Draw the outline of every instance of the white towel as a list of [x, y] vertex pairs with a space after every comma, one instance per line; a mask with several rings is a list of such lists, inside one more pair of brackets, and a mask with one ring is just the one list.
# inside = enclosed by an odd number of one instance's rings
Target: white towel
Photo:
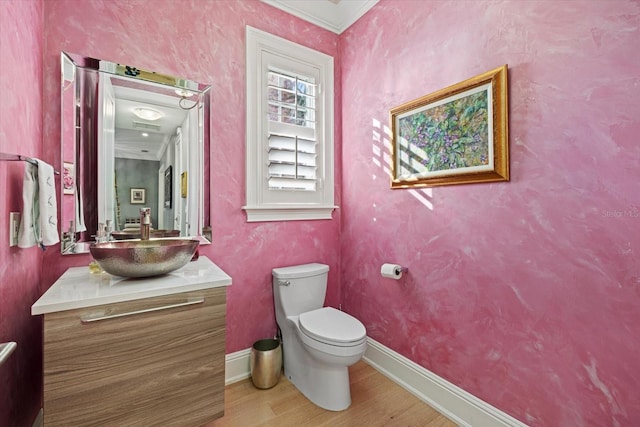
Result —
[[56, 193], [55, 186], [54, 171], [52, 166], [38, 159], [34, 159], [38, 166], [26, 162], [23, 186], [23, 213], [19, 233], [19, 239], [18, 246], [22, 248], [28, 248], [38, 243], [42, 248], [53, 245], [59, 242]]
[[54, 170], [52, 166], [45, 162], [35, 159], [38, 164], [39, 199], [40, 209], [41, 243], [45, 246], [50, 246], [56, 244], [60, 241], [58, 231], [57, 202], [55, 183]]
[[25, 165], [25, 170], [23, 182], [23, 211], [21, 216], [21, 220], [18, 237], [18, 246], [21, 248], [28, 248], [34, 246], [38, 240], [39, 232], [39, 208], [37, 204], [34, 204], [34, 200], [38, 200], [38, 188], [37, 167], [27, 162]]

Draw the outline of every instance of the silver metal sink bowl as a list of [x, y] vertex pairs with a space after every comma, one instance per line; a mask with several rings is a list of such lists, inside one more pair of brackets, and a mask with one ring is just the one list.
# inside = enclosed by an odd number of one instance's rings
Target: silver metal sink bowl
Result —
[[[111, 234], [115, 240], [140, 239], [141, 235], [139, 230], [125, 230], [123, 231], [113, 231]], [[175, 230], [160, 229], [156, 230], [150, 230], [149, 234], [151, 238], [176, 237], [180, 237], [180, 230]]]
[[152, 240], [116, 241], [91, 244], [89, 249], [94, 259], [109, 274], [124, 277], [150, 277], [165, 274], [175, 270], [187, 264], [192, 258], [199, 244], [199, 240], [191, 239], [179, 239], [171, 240], [151, 239]]

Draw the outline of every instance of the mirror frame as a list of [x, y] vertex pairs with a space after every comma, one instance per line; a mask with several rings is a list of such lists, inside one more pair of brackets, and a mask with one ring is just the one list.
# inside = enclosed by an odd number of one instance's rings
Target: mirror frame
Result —
[[[107, 216], [98, 210], [97, 193], [106, 191], [98, 187], [101, 180], [98, 176], [99, 163], [98, 134], [102, 120], [98, 116], [98, 87], [97, 82], [102, 74], [122, 80], [128, 85], [174, 91], [185, 90], [197, 95], [198, 123], [198, 136], [197, 147], [199, 155], [189, 156], [186, 180], [190, 193], [195, 193], [188, 203], [186, 210], [197, 208], [197, 224], [188, 223], [189, 235], [180, 237], [196, 238], [204, 245], [212, 242], [210, 219], [210, 92], [211, 86], [191, 80], [153, 72], [127, 65], [61, 52], [61, 142], [60, 149], [63, 174], [61, 181], [61, 251], [62, 255], [87, 253], [97, 231], [98, 218]], [[73, 196], [73, 210], [65, 209], [65, 197]], [[83, 228], [75, 225], [83, 222], [87, 225]], [[95, 193], [90, 200], [85, 195]], [[94, 81], [87, 82], [91, 77], [94, 73]], [[187, 215], [184, 208], [181, 215]]]

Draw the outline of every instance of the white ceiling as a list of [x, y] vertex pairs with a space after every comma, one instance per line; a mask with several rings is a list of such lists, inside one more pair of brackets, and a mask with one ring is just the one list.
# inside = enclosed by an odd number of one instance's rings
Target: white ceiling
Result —
[[[178, 103], [180, 99], [176, 94], [172, 96], [161, 93], [155, 93], [149, 89], [142, 90], [114, 85], [115, 103], [115, 157], [156, 161], [160, 160], [167, 144], [172, 136], [176, 134], [176, 129], [182, 125], [187, 116], [187, 111], [179, 108]], [[151, 108], [164, 114], [160, 119], [152, 121], [139, 118], [132, 112], [135, 107], [144, 107]], [[144, 132], [148, 136], [143, 136]]]
[[261, 1], [307, 21], [336, 33], [340, 34], [355, 22], [376, 4], [380, 0], [261, 0]]

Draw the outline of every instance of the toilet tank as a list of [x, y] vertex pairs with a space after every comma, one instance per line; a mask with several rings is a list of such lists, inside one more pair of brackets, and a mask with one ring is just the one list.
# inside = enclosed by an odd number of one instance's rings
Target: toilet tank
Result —
[[[288, 317], [316, 309], [322, 308], [325, 299], [329, 266], [324, 264], [314, 263], [308, 264], [277, 268], [272, 269], [274, 296], [276, 307], [276, 311], [282, 310], [281, 314], [283, 314]], [[285, 284], [289, 281], [289, 285]]]

